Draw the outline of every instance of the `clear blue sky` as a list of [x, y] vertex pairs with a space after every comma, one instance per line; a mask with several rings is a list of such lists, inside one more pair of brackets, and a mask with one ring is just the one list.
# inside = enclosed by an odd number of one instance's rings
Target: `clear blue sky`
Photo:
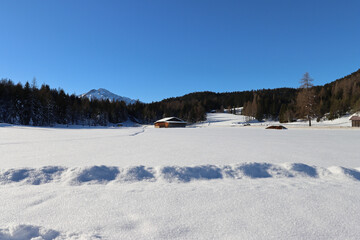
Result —
[[216, 1], [206, 0], [125, 0], [104, 1], [80, 0], [0, 0], [0, 78], [9, 78], [16, 82], [31, 82], [35, 76], [38, 84], [47, 83], [53, 88], [62, 87], [66, 92], [80, 94], [95, 88], [105, 88], [117, 94], [147, 102], [155, 101], [196, 91], [208, 90], [218, 92], [284, 87], [297, 87], [304, 72], [309, 72], [317, 85], [327, 83], [357, 70], [360, 66], [360, 0], [305, 0], [299, 1], [281, 0], [220, 0]]

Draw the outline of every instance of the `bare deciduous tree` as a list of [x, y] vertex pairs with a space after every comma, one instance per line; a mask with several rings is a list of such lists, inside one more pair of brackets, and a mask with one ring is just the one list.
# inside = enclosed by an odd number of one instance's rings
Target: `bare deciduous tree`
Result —
[[298, 109], [298, 113], [300, 117], [305, 117], [307, 118], [309, 122], [309, 126], [311, 126], [311, 119], [314, 115], [315, 96], [314, 91], [312, 88], [314, 85], [312, 84], [313, 80], [310, 76], [308, 72], [306, 72], [303, 77], [300, 81], [300, 88], [302, 88], [302, 90], [298, 93], [297, 100]]

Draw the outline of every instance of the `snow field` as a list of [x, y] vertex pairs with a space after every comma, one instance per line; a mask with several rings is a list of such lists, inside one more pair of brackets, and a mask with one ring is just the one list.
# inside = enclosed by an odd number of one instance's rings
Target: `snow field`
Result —
[[[359, 239], [360, 209], [358, 202], [360, 195], [359, 191], [355, 191], [359, 186], [358, 182], [346, 180], [342, 181], [305, 179], [301, 180], [294, 178], [276, 179], [264, 178], [262, 179], [246, 179], [242, 181], [227, 180], [193, 181], [184, 184], [159, 182], [155, 184], [151, 182], [138, 182], [131, 184], [84, 185], [71, 187], [52, 183], [40, 185], [0, 186], [0, 212], [0, 221], [3, 235], [12, 226], [29, 235], [27, 229], [21, 229], [22, 225], [54, 232], [58, 234], [55, 239]], [[29, 238], [12, 238], [11, 239], [27, 239]]]
[[148, 167], [165, 166], [173, 166], [222, 165], [246, 162], [284, 163], [288, 162], [299, 163], [323, 167], [340, 166], [351, 168], [360, 167], [359, 158], [360, 154], [359, 141], [360, 129], [307, 129], [297, 128], [285, 130], [267, 130], [262, 127], [215, 127], [175, 129], [157, 129], [150, 127], [119, 128], [101, 129], [64, 129], [21, 127], [0, 127], [0, 151], [1, 169], [30, 167], [35, 168], [46, 166], [58, 166], [73, 167], [101, 165], [122, 167], [143, 165]]
[[42, 128], [0, 125], [0, 240], [120, 239], [360, 239], [360, 165], [359, 130], [350, 128], [290, 128], [286, 130], [265, 130], [262, 125], [241, 127], [239, 116], [216, 114], [209, 117], [208, 122], [183, 129], [155, 129], [151, 126], [120, 128], [71, 128], [67, 129], [53, 128]]
[[[285, 126], [289, 128], [300, 127], [308, 127], [308, 121], [300, 121], [288, 123], [280, 123], [277, 121], [267, 120], [263, 122], [259, 122], [259, 121], [253, 118], [242, 115], [237, 115], [225, 113], [208, 113], [206, 122], [200, 123], [195, 125], [200, 126], [209, 126], [213, 127], [226, 126], [230, 126], [235, 127], [242, 126], [246, 123], [250, 123], [252, 127], [253, 126], [266, 126], [275, 124], [276, 125], [280, 124]], [[312, 121], [312, 128], [347, 128], [351, 127], [350, 115], [348, 115], [332, 120], [322, 120], [318, 123], [314, 118]]]

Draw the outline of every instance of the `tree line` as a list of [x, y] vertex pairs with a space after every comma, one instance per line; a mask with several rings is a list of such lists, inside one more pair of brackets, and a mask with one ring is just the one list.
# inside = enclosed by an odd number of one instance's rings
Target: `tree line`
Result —
[[140, 123], [151, 123], [161, 118], [169, 116], [177, 116], [189, 122], [196, 122], [205, 120], [206, 116], [205, 109], [201, 102], [193, 99], [186, 101], [165, 101], [146, 104], [139, 102], [129, 105], [122, 101], [98, 100], [88, 100], [90, 99], [67, 94], [61, 89], [51, 89], [49, 85], [44, 84], [38, 88], [35, 81], [31, 84], [27, 81], [23, 86], [21, 83], [15, 84], [10, 79], [2, 79], [0, 82], [0, 122], [15, 124], [39, 126], [53, 126], [57, 124], [68, 125], [106, 126], [110, 124], [118, 124], [129, 120]]
[[[123, 102], [104, 100], [91, 100], [68, 94], [61, 89], [52, 89], [44, 83], [41, 87], [36, 87], [36, 82], [21, 84], [14, 84], [10, 79], [1, 79], [0, 84], [0, 122], [16, 124], [40, 126], [52, 126], [56, 124], [75, 125], [86, 125], [90, 126], [116, 124], [129, 120], [141, 123], [151, 123], [163, 117], [176, 116], [192, 123], [206, 120], [206, 113], [214, 110], [221, 111], [238, 107], [243, 107], [243, 114], [260, 120], [272, 118], [281, 122], [289, 122], [299, 119], [306, 119], [327, 117], [327, 119], [334, 119], [352, 111], [360, 111], [360, 69], [354, 73], [323, 86], [313, 86], [310, 80], [310, 85], [297, 88], [283, 88], [219, 93], [209, 92], [197, 92], [188, 94], [181, 97], [168, 98], [158, 102], [146, 103], [137, 102], [133, 104], [127, 105]], [[310, 79], [309, 75], [305, 76]]]
[[52, 89], [47, 85], [43, 84], [39, 89], [35, 82], [31, 85], [27, 82], [24, 86], [20, 83], [14, 84], [11, 80], [5, 79], [0, 80], [0, 122], [16, 124], [39, 126], [52, 126], [56, 124], [73, 125], [87, 125], [91, 126], [100, 125], [106, 126], [110, 123], [117, 123], [125, 121], [128, 119], [126, 104], [123, 102], [97, 101], [90, 101], [86, 98], [80, 98], [74, 95], [67, 94], [61, 89]]
[[253, 95], [251, 99], [245, 103], [243, 113], [259, 120], [266, 118], [271, 118], [279, 120], [281, 122], [290, 122], [299, 119], [308, 119], [311, 125], [311, 117], [319, 120], [324, 117], [330, 120], [340, 117], [348, 113], [360, 111], [360, 69], [351, 74], [327, 84], [323, 86], [313, 86], [312, 80], [306, 72], [300, 82], [301, 86], [297, 89], [291, 89], [285, 88], [269, 90], [263, 90], [253, 91]]

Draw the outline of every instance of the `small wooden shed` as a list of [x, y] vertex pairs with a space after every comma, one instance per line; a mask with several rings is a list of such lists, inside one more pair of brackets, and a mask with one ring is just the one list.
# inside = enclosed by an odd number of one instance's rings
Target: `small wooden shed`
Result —
[[352, 127], [360, 127], [360, 116], [353, 116], [349, 119], [352, 121]]
[[163, 128], [180, 127], [186, 127], [187, 122], [184, 121], [176, 117], [167, 117], [169, 118], [164, 118], [159, 120], [154, 123], [155, 128]]

